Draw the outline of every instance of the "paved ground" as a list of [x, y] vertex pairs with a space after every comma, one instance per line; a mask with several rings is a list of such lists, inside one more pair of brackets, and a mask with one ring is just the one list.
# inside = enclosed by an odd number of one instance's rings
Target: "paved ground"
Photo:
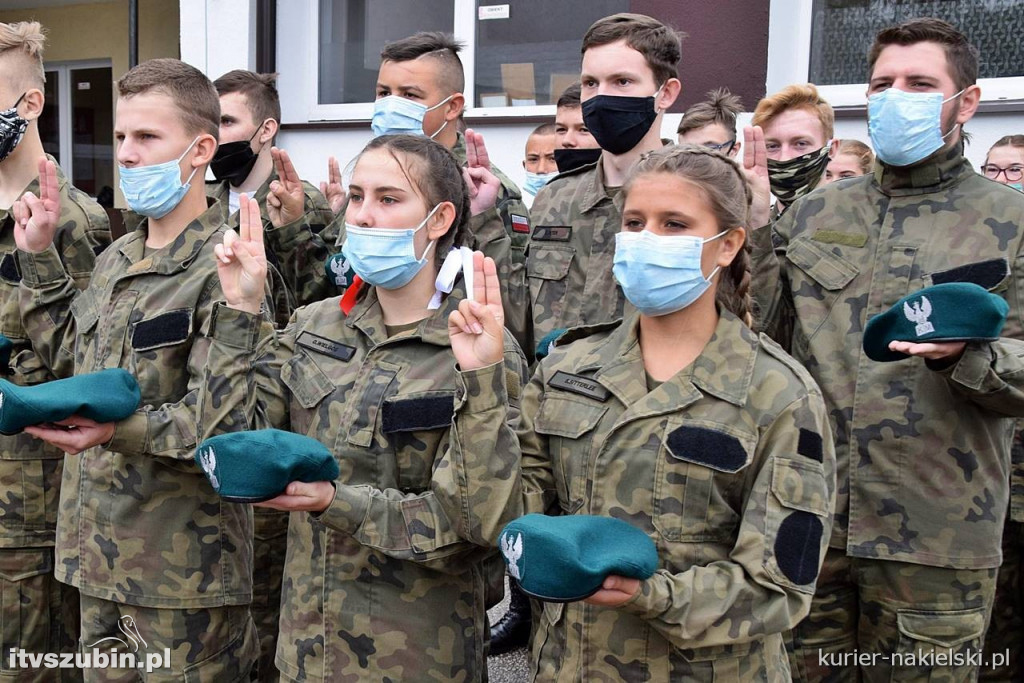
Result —
[[[493, 656], [488, 659], [488, 670], [490, 683], [524, 683], [529, 680], [528, 657], [526, 648], [522, 648], [499, 656]], [[507, 610], [509, 599], [509, 591], [506, 577], [505, 599], [488, 612], [490, 623], [496, 623]]]

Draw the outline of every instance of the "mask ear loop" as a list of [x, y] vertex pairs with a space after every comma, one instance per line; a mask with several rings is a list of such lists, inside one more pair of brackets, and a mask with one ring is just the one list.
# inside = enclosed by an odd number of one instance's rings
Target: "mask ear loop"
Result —
[[[425, 113], [429, 112], [442, 106], [448, 102], [454, 97], [454, 93], [437, 104], [431, 107], [425, 109]], [[432, 140], [448, 125], [449, 121], [446, 119], [440, 127], [432, 134], [427, 137]]]
[[[177, 161], [179, 164], [184, 157], [195, 145], [198, 140], [201, 136], [196, 136], [196, 137], [185, 151], [180, 155]], [[192, 172], [188, 178], [182, 185], [190, 185], [192, 180], [198, 169], [198, 167], [193, 167]]]

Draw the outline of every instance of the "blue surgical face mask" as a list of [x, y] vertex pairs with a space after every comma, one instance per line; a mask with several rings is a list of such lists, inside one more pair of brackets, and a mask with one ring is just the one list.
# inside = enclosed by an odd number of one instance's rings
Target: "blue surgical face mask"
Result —
[[178, 158], [163, 163], [137, 167], [119, 166], [120, 188], [130, 209], [136, 213], [151, 218], [160, 219], [174, 209], [180, 202], [189, 189], [191, 181], [198, 169], [194, 167], [188, 179], [182, 184], [180, 162], [198, 140], [198, 135]]
[[[426, 113], [440, 107], [452, 99], [451, 95], [432, 107], [428, 107], [404, 97], [392, 95], [375, 100], [371, 126], [374, 137], [391, 134], [425, 135], [422, 125]], [[429, 136], [433, 140], [448, 124], [447, 119], [440, 128]]]
[[537, 192], [545, 185], [558, 175], [558, 171], [545, 174], [540, 174], [526, 171], [526, 182], [523, 189], [531, 195], [536, 196]]
[[1009, 184], [1009, 188], [1010, 187], [1017, 190], [1021, 192], [1024, 192], [1024, 184], [1023, 184], [1019, 182], [1017, 183], [1013, 183]]
[[613, 261], [613, 274], [630, 303], [644, 315], [654, 317], [676, 312], [692, 304], [711, 286], [710, 279], [720, 270], [717, 266], [707, 278], [701, 270], [702, 245], [730, 232], [726, 230], [706, 240], [693, 236], [662, 236], [645, 230], [637, 232], [620, 232], [616, 234], [616, 248]]
[[391, 290], [403, 287], [413, 279], [426, 263], [434, 242], [430, 242], [421, 258], [416, 258], [414, 236], [438, 210], [440, 203], [415, 228], [403, 229], [381, 228], [365, 228], [346, 223], [346, 237], [341, 252], [348, 264], [363, 281], [373, 286]]
[[943, 104], [960, 96], [964, 90], [944, 100], [941, 93], [910, 93], [891, 87], [868, 98], [869, 135], [876, 154], [880, 160], [886, 164], [899, 167], [912, 165], [926, 158], [941, 148], [946, 138], [956, 130], [956, 125], [943, 136], [941, 129], [941, 114]]

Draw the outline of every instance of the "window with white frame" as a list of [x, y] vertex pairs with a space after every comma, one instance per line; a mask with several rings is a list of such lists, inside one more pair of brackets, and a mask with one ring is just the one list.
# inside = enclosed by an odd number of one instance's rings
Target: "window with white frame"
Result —
[[311, 8], [309, 35], [318, 49], [312, 52], [309, 72], [316, 75], [315, 101], [308, 104], [309, 120], [368, 119], [372, 111], [379, 55], [385, 44], [420, 31], [448, 31], [466, 46], [460, 54], [466, 74], [466, 102], [472, 116], [550, 115], [562, 90], [579, 78], [581, 39], [587, 28], [600, 17], [629, 10], [629, 0], [445, 0], [315, 0]]
[[983, 100], [1020, 99], [1024, 93], [1024, 62], [1021, 58], [1020, 37], [1024, 31], [1024, 0], [772, 0], [768, 76], [769, 94], [789, 83], [810, 82], [817, 84], [824, 97], [835, 106], [864, 104], [868, 69], [867, 55], [876, 34], [882, 29], [918, 17], [938, 17], [956, 26], [980, 52], [979, 77]]

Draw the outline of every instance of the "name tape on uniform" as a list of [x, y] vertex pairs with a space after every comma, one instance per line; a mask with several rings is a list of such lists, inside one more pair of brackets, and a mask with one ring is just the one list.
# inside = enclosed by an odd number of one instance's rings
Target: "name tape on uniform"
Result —
[[567, 242], [571, 239], [572, 226], [565, 226], [541, 225], [534, 228], [532, 239], [540, 241], [556, 241]]
[[346, 362], [352, 358], [356, 351], [355, 347], [346, 345], [308, 332], [303, 332], [296, 341], [298, 345], [311, 350], [337, 359]]
[[610, 397], [610, 391], [595, 380], [562, 371], [557, 371], [553, 377], [549, 380], [548, 385], [555, 388], [561, 389], [575, 393], [604, 402]]

